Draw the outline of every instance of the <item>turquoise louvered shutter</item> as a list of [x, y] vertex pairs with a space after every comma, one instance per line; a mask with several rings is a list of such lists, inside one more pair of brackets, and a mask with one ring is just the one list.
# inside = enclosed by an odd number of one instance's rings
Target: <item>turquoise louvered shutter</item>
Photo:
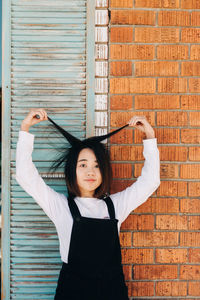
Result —
[[[3, 163], [2, 167], [3, 233], [3, 243], [2, 274], [3, 278], [2, 295], [2, 300], [17, 299], [53, 299], [61, 263], [55, 227], [44, 213], [31, 197], [22, 190], [15, 180], [15, 156], [16, 144], [21, 122], [31, 107], [43, 107], [56, 122], [80, 138], [94, 134], [94, 14], [95, 4], [93, 0], [9, 0], [3, 0], [3, 64]], [[48, 123], [43, 122], [31, 128], [30, 132], [35, 135], [33, 159], [36, 166], [46, 182], [58, 192], [67, 193], [64, 181], [60, 174], [46, 174], [55, 154], [52, 150], [56, 143], [58, 149], [62, 144], [62, 139], [58, 140], [51, 130]]]

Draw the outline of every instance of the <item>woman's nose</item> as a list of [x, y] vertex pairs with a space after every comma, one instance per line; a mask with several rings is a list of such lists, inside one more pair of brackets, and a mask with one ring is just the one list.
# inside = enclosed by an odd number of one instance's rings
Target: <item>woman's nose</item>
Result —
[[94, 168], [90, 167], [92, 168], [88, 168], [87, 170], [87, 174], [94, 174], [95, 172], [94, 173]]

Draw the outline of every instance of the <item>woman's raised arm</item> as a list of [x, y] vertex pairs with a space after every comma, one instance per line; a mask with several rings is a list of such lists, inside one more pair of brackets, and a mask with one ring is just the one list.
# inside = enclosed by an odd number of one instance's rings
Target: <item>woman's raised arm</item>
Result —
[[145, 116], [134, 116], [129, 122], [129, 126], [133, 126], [146, 134], [146, 139], [143, 140], [144, 150], [143, 148], [143, 153], [145, 160], [144, 165], [142, 169], [141, 175], [137, 178], [136, 182], [121, 192], [111, 195], [116, 210], [116, 214], [120, 222], [120, 223], [124, 221], [132, 211], [146, 201], [151, 195], [158, 187], [160, 183], [160, 167], [159, 152], [157, 146], [157, 140], [155, 136], [154, 130], [148, 122]]
[[[62, 194], [58, 193], [48, 186], [40, 175], [32, 160], [32, 154], [34, 146], [34, 135], [28, 132], [30, 127], [31, 126], [40, 122], [47, 120], [47, 114], [45, 110], [41, 109], [32, 109], [28, 114], [21, 124], [21, 128], [17, 144], [16, 155], [16, 180], [19, 184], [29, 195], [33, 197], [36, 201], [53, 222], [56, 214], [59, 214], [59, 206], [64, 199]], [[36, 118], [36, 114], [40, 116], [40, 119]]]

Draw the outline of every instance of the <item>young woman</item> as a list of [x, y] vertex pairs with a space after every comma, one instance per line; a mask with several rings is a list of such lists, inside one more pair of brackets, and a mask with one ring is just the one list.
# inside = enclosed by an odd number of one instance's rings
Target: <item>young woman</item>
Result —
[[[121, 253], [119, 239], [119, 232], [121, 224], [128, 216], [130, 212], [147, 200], [150, 195], [156, 190], [160, 183], [159, 173], [159, 154], [153, 129], [144, 116], [133, 116], [128, 124], [105, 136], [88, 138], [82, 141], [70, 134], [50, 119], [44, 109], [32, 109], [22, 122], [17, 145], [16, 162], [16, 180], [27, 193], [31, 195], [55, 224], [59, 238], [61, 258], [63, 262], [54, 300], [128, 300], [128, 294], [124, 279], [121, 261]], [[135, 183], [121, 192], [109, 195], [111, 179], [111, 171], [109, 155], [109, 151], [101, 141], [114, 134], [128, 125], [132, 126], [145, 133], [146, 137], [143, 141], [145, 162], [140, 176]], [[31, 126], [48, 119], [71, 145], [56, 163], [56, 168], [64, 162], [64, 172], [68, 192], [68, 196], [57, 192], [45, 184], [32, 161], [34, 135], [28, 132]]]

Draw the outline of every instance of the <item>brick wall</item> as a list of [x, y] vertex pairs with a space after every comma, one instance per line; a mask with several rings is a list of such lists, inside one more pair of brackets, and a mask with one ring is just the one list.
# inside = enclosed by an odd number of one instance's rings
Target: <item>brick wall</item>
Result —
[[[130, 299], [200, 299], [200, 164], [200, 77], [200, 0], [110, 0], [109, 7], [111, 12], [110, 19], [109, 44], [110, 104], [110, 127], [114, 128], [123, 125], [135, 114], [144, 114], [155, 129], [159, 147], [161, 160], [161, 185], [148, 201], [133, 212], [123, 224], [121, 238], [124, 269], [129, 289]], [[142, 149], [142, 140], [143, 134], [130, 128], [111, 138], [111, 153], [115, 178], [112, 192], [121, 190], [132, 183], [139, 176], [143, 162]]]

